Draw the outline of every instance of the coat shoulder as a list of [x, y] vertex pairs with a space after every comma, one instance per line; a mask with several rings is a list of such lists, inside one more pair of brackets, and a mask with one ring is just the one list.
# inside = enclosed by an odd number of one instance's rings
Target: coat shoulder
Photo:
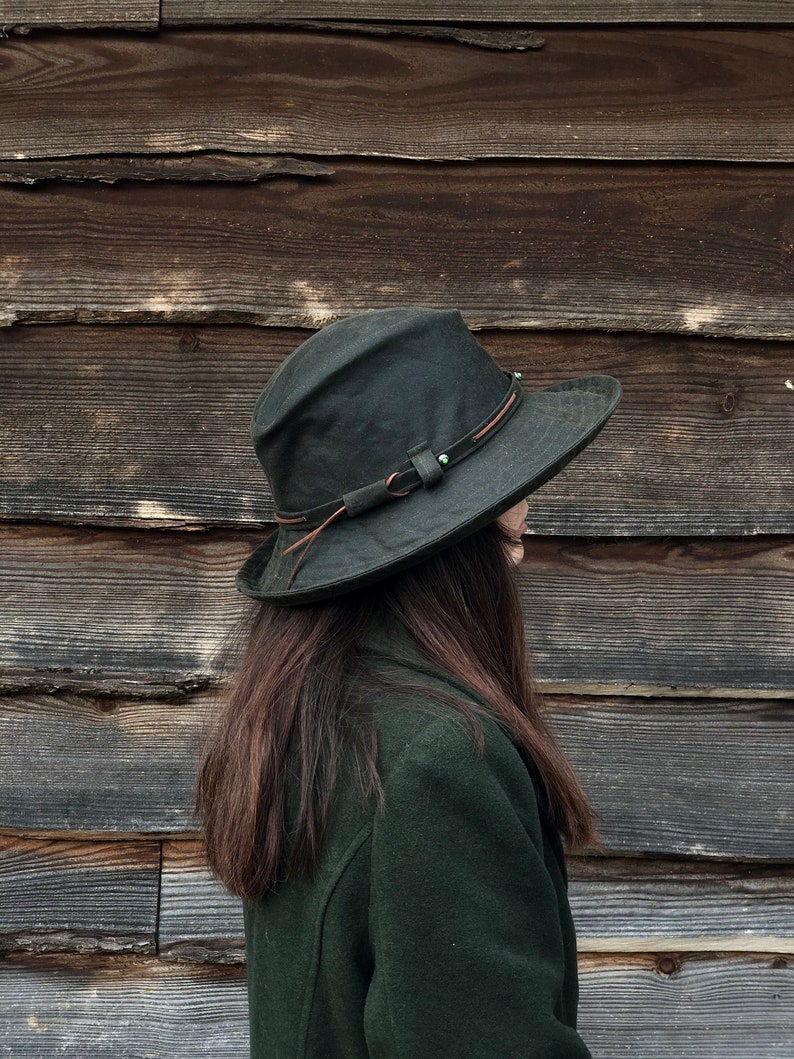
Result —
[[470, 727], [465, 717], [453, 707], [442, 707], [429, 700], [415, 702], [403, 709], [396, 708], [380, 711], [378, 725], [378, 767], [384, 787], [387, 806], [407, 798], [423, 798], [435, 791], [457, 792], [457, 798], [467, 797], [471, 792], [479, 791], [485, 804], [491, 803], [495, 796], [512, 805], [514, 811], [538, 845], [542, 844], [542, 825], [541, 810], [536, 784], [516, 745], [496, 721], [485, 717], [477, 717], [480, 736]]
[[439, 667], [401, 627], [390, 625], [388, 635], [381, 633], [371, 639], [369, 659], [377, 675], [388, 679], [390, 686], [387, 690], [372, 678], [373, 670], [365, 668], [357, 688], [367, 714], [373, 719], [378, 741], [378, 772], [385, 786], [398, 771], [411, 769], [411, 762], [428, 757], [436, 769], [461, 770], [474, 780], [480, 768], [495, 769], [510, 789], [543, 800], [537, 775], [522, 755], [518, 738], [490, 703], [464, 681]]

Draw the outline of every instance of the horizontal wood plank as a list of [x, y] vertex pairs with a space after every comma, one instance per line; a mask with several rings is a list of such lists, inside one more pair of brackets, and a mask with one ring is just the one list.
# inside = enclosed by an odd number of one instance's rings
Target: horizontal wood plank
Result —
[[158, 842], [98, 842], [0, 837], [0, 949], [61, 950], [90, 950], [110, 952], [155, 952], [160, 878], [160, 847]]
[[159, 28], [160, 6], [158, 0], [126, 0], [122, 5], [115, 0], [4, 0], [0, 9], [0, 23], [7, 32], [27, 32], [30, 28], [55, 27], [66, 29], [85, 27], [106, 27], [133, 30], [147, 30]]
[[250, 184], [152, 182], [111, 185], [64, 183], [32, 189], [0, 186], [0, 211], [16, 220], [4, 233], [5, 256], [0, 267], [0, 320], [211, 320], [312, 327], [370, 308], [409, 304], [459, 307], [473, 327], [621, 329], [794, 339], [794, 301], [788, 231], [794, 223], [794, 187], [786, 167], [645, 166], [525, 162], [415, 163], [360, 160], [340, 163], [331, 177], [306, 181], [296, 177]]
[[[793, 550], [790, 538], [589, 540], [526, 537], [526, 558], [519, 575], [528, 638], [539, 679], [547, 690], [629, 695], [666, 693], [769, 697], [790, 695], [794, 686], [794, 607]], [[0, 567], [3, 571], [4, 620], [0, 628], [0, 663], [15, 680], [15, 670], [66, 671], [69, 678], [103, 669], [191, 679], [218, 675], [227, 645], [242, 619], [257, 606], [236, 591], [233, 578], [240, 564], [265, 533], [220, 531], [190, 534], [7, 524], [0, 531]]]
[[241, 1059], [248, 1051], [248, 1016], [244, 966], [179, 965], [151, 957], [99, 956], [41, 956], [21, 953], [6, 955], [0, 967], [0, 986], [4, 999], [4, 1026], [0, 1048], [15, 1059], [52, 1059], [54, 1055], [79, 1059], [139, 1059], [149, 1056], [177, 1059]]
[[[569, 895], [580, 953], [595, 952], [762, 951], [794, 954], [794, 868], [615, 857], [568, 856]], [[208, 869], [202, 842], [184, 840], [164, 842], [161, 909], [158, 934], [159, 953], [189, 960], [245, 960], [241, 901], [226, 891]]]
[[580, 960], [580, 995], [577, 1029], [592, 1051], [593, 1059], [652, 1056], [656, 1059], [725, 1059], [774, 1059], [786, 1050], [794, 1032], [794, 966], [786, 957], [740, 956], [719, 957], [686, 953], [676, 956], [666, 954], [606, 959], [593, 953]]
[[[793, 89], [790, 73], [794, 48], [794, 30], [655, 28], [554, 28], [543, 31], [544, 49], [510, 52], [414, 37], [376, 37], [347, 32], [224, 30], [163, 31], [154, 37], [55, 34], [13, 39], [5, 45], [0, 90], [14, 119], [0, 146], [0, 180], [69, 179], [258, 179], [269, 174], [261, 151], [271, 154], [371, 155], [418, 159], [530, 158], [671, 159], [789, 162], [794, 160]], [[97, 67], [102, 69], [101, 92], [96, 89]]]
[[580, 951], [744, 951], [794, 953], [794, 867], [705, 862], [667, 861], [659, 859], [569, 856], [568, 860], [569, 896]]
[[[501, 21], [608, 22], [791, 22], [791, 8], [785, 0], [623, 0], [497, 0], [487, 6], [488, 19]], [[474, 0], [388, 0], [387, 4], [373, 0], [334, 0], [332, 13], [335, 18], [352, 18], [481, 21], [485, 10], [483, 4]], [[256, 0], [161, 0], [162, 24], [251, 22], [268, 21], [274, 14], [274, 4]], [[276, 13], [279, 17], [322, 18], [329, 16], [329, 5], [318, 0], [279, 0]]]
[[[596, 700], [583, 711], [577, 701], [553, 702], [551, 715], [554, 726], [599, 818], [606, 846], [613, 851], [649, 853], [665, 852], [699, 856], [763, 856], [776, 860], [794, 860], [794, 789], [789, 779], [794, 772], [794, 745], [790, 735], [794, 702], [723, 702], [704, 699], [696, 702], [667, 700], [628, 702]], [[761, 820], [764, 833], [751, 834]]]
[[[311, 331], [216, 325], [186, 328], [149, 325], [31, 325], [0, 329], [0, 453], [0, 518], [161, 527], [253, 526], [273, 517], [273, 501], [250, 442], [248, 426], [255, 399], [274, 370]], [[794, 532], [794, 396], [785, 381], [794, 366], [794, 348], [790, 344], [634, 334], [504, 331], [478, 332], [479, 340], [506, 370], [520, 370], [529, 392], [578, 375], [605, 373], [619, 377], [624, 396], [606, 431], [567, 468], [533, 495], [527, 517], [531, 534], [623, 535], [670, 534], [716, 535]]]
[[0, 811], [0, 826], [26, 832], [83, 832], [96, 836], [104, 832], [129, 834], [181, 833], [199, 828], [192, 810], [192, 788], [202, 735], [212, 716], [212, 700], [208, 697], [166, 704], [30, 696], [0, 699], [0, 727], [8, 740], [0, 754], [5, 773], [0, 783], [3, 796]]
[[83, 698], [113, 699], [120, 698], [136, 701], [157, 699], [162, 702], [183, 699], [188, 695], [208, 688], [216, 682], [210, 673], [190, 676], [173, 673], [150, 673], [130, 671], [90, 670], [73, 672], [67, 669], [44, 671], [21, 667], [14, 667], [9, 669], [0, 669], [0, 696], [7, 695], [35, 693], [48, 695], [67, 693]]
[[[159, 916], [157, 910], [159, 843], [144, 840], [103, 842], [0, 837], [0, 947], [6, 951], [159, 952], [163, 957], [204, 962], [245, 962], [241, 901], [227, 892], [207, 867], [202, 841], [164, 841]], [[748, 864], [568, 855], [569, 897], [576, 926], [579, 952], [676, 952], [681, 951], [794, 952], [794, 899], [792, 895], [792, 868]]]
[[[601, 821], [602, 839], [609, 852], [666, 853], [703, 857], [741, 857], [779, 860], [794, 859], [794, 838], [788, 822], [794, 812], [794, 752], [789, 735], [794, 713], [794, 701], [574, 698], [554, 696], [547, 705], [549, 717]], [[187, 834], [199, 828], [192, 810], [192, 793], [198, 750], [221, 706], [208, 694], [179, 703], [106, 702], [39, 696], [0, 699], [0, 827], [24, 833], [69, 831], [96, 834]]]
[[[215, 1059], [237, 1059], [246, 1052], [248, 1034], [244, 968], [170, 963], [150, 958], [118, 957], [43, 957], [21, 954], [8, 956], [0, 969], [7, 1029], [2, 1043], [16, 1059], [49, 1059], [53, 1054], [78, 1059], [129, 1059], [150, 1053], [183, 1059], [211, 1056]], [[580, 961], [579, 1031], [596, 1059], [652, 1055], [659, 1059], [763, 1059], [784, 1054], [794, 1031], [794, 969], [786, 958], [760, 955], [720, 956], [686, 953], [679, 956], [647, 954], [632, 956], [585, 955]]]

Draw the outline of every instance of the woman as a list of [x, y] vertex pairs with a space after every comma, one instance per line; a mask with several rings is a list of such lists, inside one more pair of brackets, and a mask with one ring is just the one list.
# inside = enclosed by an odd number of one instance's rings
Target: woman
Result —
[[203, 750], [196, 792], [210, 866], [229, 890], [244, 899], [252, 1059], [519, 1059], [585, 1059], [591, 1054], [576, 1030], [578, 991], [575, 941], [562, 842], [598, 844], [592, 809], [541, 711], [529, 666], [513, 566], [522, 558], [528, 495], [560, 470], [597, 435], [621, 399], [620, 383], [609, 376], [588, 376], [525, 393], [518, 373], [505, 374], [468, 330], [459, 311], [407, 307], [367, 312], [320, 329], [283, 362], [257, 401], [251, 426], [255, 449], [272, 486], [278, 528], [247, 560], [236, 576], [239, 591], [260, 601], [218, 730]]

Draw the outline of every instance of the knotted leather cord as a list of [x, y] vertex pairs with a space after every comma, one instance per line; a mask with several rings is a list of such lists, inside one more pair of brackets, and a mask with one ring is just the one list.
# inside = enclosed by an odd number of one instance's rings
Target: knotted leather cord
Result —
[[[294, 516], [284, 516], [274, 513], [275, 522], [286, 525], [305, 524], [327, 515], [314, 529], [284, 550], [282, 554], [287, 555], [305, 543], [305, 548], [292, 569], [287, 585], [289, 590], [308, 551], [321, 532], [342, 514], [346, 513], [351, 517], [390, 498], [405, 497], [421, 484], [425, 484], [425, 478], [413, 461], [411, 467], [393, 472], [382, 482], [372, 483], [329, 504], [325, 504]], [[490, 432], [507, 421], [520, 403], [523, 392], [518, 376], [513, 373], [505, 373], [511, 380], [510, 389], [498, 408], [489, 420], [477, 428], [474, 434], [469, 433], [447, 448], [437, 456], [442, 472], [462, 460], [478, 447], [477, 443]], [[366, 507], [351, 513], [347, 505], [355, 494], [364, 492], [368, 494]], [[399, 485], [408, 485], [406, 490], [393, 490], [389, 487], [395, 478], [400, 478]]]

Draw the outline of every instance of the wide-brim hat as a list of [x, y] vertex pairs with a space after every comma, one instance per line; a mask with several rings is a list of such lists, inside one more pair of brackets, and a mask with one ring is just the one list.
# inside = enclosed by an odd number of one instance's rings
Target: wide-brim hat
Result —
[[323, 600], [379, 580], [415, 564], [483, 527], [556, 475], [598, 435], [622, 398], [621, 382], [609, 375], [586, 375], [534, 391], [523, 388], [520, 372], [504, 372], [467, 327], [459, 311], [410, 306], [364, 312], [335, 322], [314, 333], [283, 362], [257, 399], [251, 423], [253, 445], [272, 487], [278, 528], [249, 556], [237, 573], [236, 588], [247, 596], [280, 604], [297, 604]]

